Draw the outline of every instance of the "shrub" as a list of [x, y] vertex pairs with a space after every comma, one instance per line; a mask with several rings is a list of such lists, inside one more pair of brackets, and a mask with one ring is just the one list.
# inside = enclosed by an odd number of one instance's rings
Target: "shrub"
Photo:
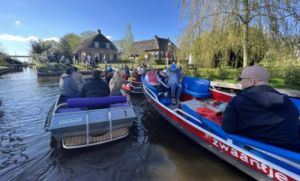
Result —
[[283, 76], [284, 82], [285, 84], [292, 85], [297, 85], [299, 84], [300, 76], [300, 71], [294, 68], [290, 68], [292, 69], [286, 69], [285, 74], [284, 78]]
[[200, 73], [199, 69], [196, 69], [192, 71], [192, 75], [195, 77], [201, 77], [201, 71]]
[[241, 74], [243, 69], [241, 68], [237, 69], [235, 69], [233, 73], [233, 78], [235, 81], [239, 81], [238, 80]]
[[228, 76], [230, 72], [229, 71], [225, 69], [219, 68], [218, 71], [220, 77], [223, 82]]
[[208, 79], [211, 79], [215, 73], [216, 72], [212, 69], [207, 69], [202, 72], [204, 72], [204, 76]]

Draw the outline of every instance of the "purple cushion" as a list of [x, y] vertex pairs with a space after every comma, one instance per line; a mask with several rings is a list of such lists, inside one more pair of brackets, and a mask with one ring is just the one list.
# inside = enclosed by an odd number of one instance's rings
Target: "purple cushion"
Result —
[[73, 112], [84, 111], [86, 110], [82, 107], [77, 107], [79, 108], [72, 108], [62, 109], [58, 109], [57, 108], [56, 113], [60, 114], [58, 113], [66, 113]]
[[115, 108], [123, 107], [127, 107], [131, 106], [127, 103], [123, 103], [125, 104], [112, 104], [108, 107], [111, 108]]
[[75, 98], [65, 97], [61, 96], [60, 101], [67, 101], [69, 99], [73, 99]]
[[82, 98], [68, 99], [67, 103], [67, 107], [69, 108], [80, 107], [90, 107], [99, 106], [103, 106], [111, 104], [124, 103], [126, 103], [127, 99], [126, 96], [110, 96], [108, 97], [104, 97], [86, 98]]

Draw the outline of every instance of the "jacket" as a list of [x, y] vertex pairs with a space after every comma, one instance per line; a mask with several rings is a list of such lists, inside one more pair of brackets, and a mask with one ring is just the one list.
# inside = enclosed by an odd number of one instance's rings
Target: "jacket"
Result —
[[85, 81], [83, 75], [81, 73], [77, 72], [73, 72], [73, 75], [72, 76], [75, 80], [77, 84], [83, 84], [87, 82]]
[[63, 74], [62, 74], [60, 79], [59, 86], [59, 90], [62, 95], [67, 96], [77, 91], [79, 91], [78, 85], [76, 83], [73, 77], [72, 76], [65, 73]]
[[80, 98], [85, 98], [102, 97], [109, 96], [110, 92], [109, 88], [107, 83], [98, 78], [92, 78], [91, 81], [88, 82], [84, 84], [81, 90]]
[[298, 134], [298, 127], [299, 113], [297, 108], [287, 95], [281, 94], [270, 86], [266, 85], [261, 85], [248, 88], [244, 90], [238, 95], [232, 98], [228, 104], [224, 113], [224, 117], [222, 123], [222, 127], [225, 132], [232, 134], [239, 134], [262, 142], [286, 149], [293, 151], [299, 151]]
[[[176, 72], [177, 80], [178, 83], [181, 78], [183, 74], [183, 72], [179, 69], [177, 68], [175, 72]], [[171, 71], [169, 67], [166, 72], [166, 75], [169, 77], [171, 73]], [[168, 82], [168, 79], [167, 80]]]

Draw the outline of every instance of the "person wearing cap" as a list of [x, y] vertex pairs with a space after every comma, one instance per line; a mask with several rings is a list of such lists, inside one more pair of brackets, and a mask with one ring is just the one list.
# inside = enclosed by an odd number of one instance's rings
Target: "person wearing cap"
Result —
[[145, 78], [146, 82], [147, 82], [151, 85], [155, 87], [158, 91], [159, 93], [161, 89], [161, 84], [168, 88], [169, 87], [165, 85], [161, 80], [157, 74], [152, 66], [148, 66], [146, 76], [145, 74]]
[[[161, 72], [160, 73], [163, 77], [168, 78], [167, 80], [167, 84], [171, 89], [171, 100], [173, 105], [174, 105], [180, 102], [179, 99], [181, 95], [182, 89], [182, 85], [181, 85], [184, 75], [184, 73], [179, 69], [177, 69], [175, 63], [171, 64], [170, 68], [168, 68], [165, 74]], [[175, 95], [175, 90], [176, 92], [176, 98]]]
[[65, 73], [61, 75], [60, 81], [59, 84], [59, 90], [61, 94], [65, 97], [71, 98], [74, 97], [79, 97], [80, 93], [78, 86], [75, 80], [72, 76], [73, 72], [73, 69], [71, 68], [67, 68]]
[[82, 87], [86, 82], [84, 79], [84, 77], [81, 73], [77, 72], [78, 68], [77, 67], [73, 67], [73, 72], [72, 77], [74, 78], [76, 83], [77, 83], [79, 87]]
[[109, 96], [110, 92], [110, 90], [108, 84], [101, 79], [100, 78], [101, 72], [98, 70], [94, 70], [92, 73], [92, 77], [91, 81], [88, 82], [84, 84], [81, 91], [80, 98], [87, 98], [100, 97], [104, 97]]
[[111, 64], [109, 64], [107, 68], [107, 69], [109, 72], [113, 72], [113, 70], [111, 66]]

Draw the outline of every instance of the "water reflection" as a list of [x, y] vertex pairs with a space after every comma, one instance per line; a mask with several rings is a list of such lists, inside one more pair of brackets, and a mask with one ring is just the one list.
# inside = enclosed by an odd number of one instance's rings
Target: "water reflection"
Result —
[[0, 180], [144, 180], [148, 181], [167, 180], [252, 180], [243, 174], [238, 173], [230, 166], [213, 157], [195, 143], [178, 133], [164, 121], [150, 108], [143, 95], [133, 95], [130, 99], [137, 114], [137, 119], [131, 129], [128, 137], [117, 141], [97, 146], [73, 150], [64, 150], [59, 143], [53, 144], [50, 133], [43, 130], [45, 118], [51, 106], [58, 96], [58, 85], [59, 77], [51, 77], [45, 78], [37, 77], [34, 71], [28, 67], [19, 72], [13, 72], [0, 76], [0, 99], [4, 102], [0, 109], [5, 113], [0, 119]]

